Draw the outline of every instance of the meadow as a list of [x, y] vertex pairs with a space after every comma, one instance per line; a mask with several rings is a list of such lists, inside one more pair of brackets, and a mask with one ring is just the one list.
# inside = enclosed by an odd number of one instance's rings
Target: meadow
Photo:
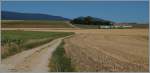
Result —
[[2, 58], [6, 58], [7, 57], [15, 54], [25, 50], [31, 49], [38, 46], [49, 42], [53, 40], [54, 39], [67, 36], [72, 34], [74, 33], [68, 32], [70, 33], [66, 32], [42, 32], [30, 31], [14, 30], [2, 30], [1, 33], [2, 37], [1, 35], [1, 41], [2, 49], [1, 47], [2, 53]]

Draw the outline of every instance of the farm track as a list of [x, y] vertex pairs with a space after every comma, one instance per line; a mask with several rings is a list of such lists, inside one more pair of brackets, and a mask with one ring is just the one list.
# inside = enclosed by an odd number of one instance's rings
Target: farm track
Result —
[[49, 60], [52, 54], [52, 53], [55, 49], [61, 42], [62, 38], [60, 38], [55, 40], [54, 40], [49, 43], [43, 45], [32, 49], [30, 50], [24, 51], [13, 56], [11, 56], [7, 58], [2, 60], [2, 64], [1, 67], [3, 64], [4, 70], [4, 71], [17, 72], [32, 72], [30, 71], [35, 72], [33, 71], [42, 72], [47, 72], [49, 70], [48, 66]]
[[77, 28], [80, 29], [78, 27], [72, 24], [68, 21], [64, 22], [69, 25], [73, 28]]

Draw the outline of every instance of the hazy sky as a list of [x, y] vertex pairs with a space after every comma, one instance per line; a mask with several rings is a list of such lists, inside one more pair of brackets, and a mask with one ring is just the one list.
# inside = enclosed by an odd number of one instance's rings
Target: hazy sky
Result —
[[92, 16], [105, 19], [110, 20], [117, 22], [148, 22], [149, 18], [148, 1], [88, 1], [90, 2], [86, 1], [66, 1], [4, 1], [6, 2], [2, 2], [2, 10], [11, 11], [19, 12], [32, 13], [41, 13], [53, 15], [66, 17], [67, 18], [73, 18], [81, 16]]

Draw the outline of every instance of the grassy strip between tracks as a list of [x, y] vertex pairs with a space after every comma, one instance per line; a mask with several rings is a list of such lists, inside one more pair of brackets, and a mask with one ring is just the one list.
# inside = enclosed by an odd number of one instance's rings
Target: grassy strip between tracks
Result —
[[50, 70], [48, 71], [53, 72], [73, 72], [74, 70], [74, 69], [71, 65], [71, 59], [67, 57], [65, 52], [64, 45], [66, 43], [62, 42], [56, 49], [53, 53], [51, 58], [50, 61], [49, 66]]

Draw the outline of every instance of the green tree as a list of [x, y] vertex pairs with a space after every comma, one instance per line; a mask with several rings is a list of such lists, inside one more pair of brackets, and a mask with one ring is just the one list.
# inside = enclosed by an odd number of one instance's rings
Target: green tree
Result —
[[85, 25], [86, 24], [92, 24], [92, 17], [90, 16], [88, 16], [84, 18]]

